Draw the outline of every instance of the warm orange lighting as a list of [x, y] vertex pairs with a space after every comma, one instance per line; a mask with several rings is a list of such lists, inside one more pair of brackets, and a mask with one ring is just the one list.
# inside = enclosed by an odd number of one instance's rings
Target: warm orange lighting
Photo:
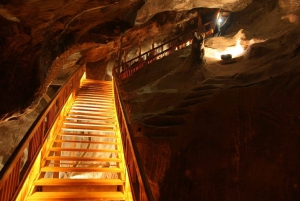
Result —
[[242, 45], [241, 46], [241, 41], [242, 40], [238, 39], [235, 46], [228, 47], [224, 50], [221, 50], [209, 48], [205, 48], [205, 56], [207, 57], [214, 58], [218, 60], [221, 60], [221, 55], [227, 54], [231, 54], [233, 59], [234, 58], [241, 56], [244, 52], [244, 49]]
[[239, 39], [238, 39], [235, 46], [226, 48], [227, 49], [221, 52], [218, 51], [215, 56], [217, 58], [221, 58], [221, 55], [226, 54], [231, 54], [233, 58], [237, 57], [242, 55], [244, 51], [244, 49], [241, 44], [241, 40]]

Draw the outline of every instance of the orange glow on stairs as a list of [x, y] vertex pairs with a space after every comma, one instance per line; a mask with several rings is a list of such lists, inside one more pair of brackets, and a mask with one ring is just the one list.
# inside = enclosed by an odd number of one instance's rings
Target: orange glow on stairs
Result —
[[[114, 102], [113, 84], [112, 81], [103, 81], [85, 80], [75, 99], [71, 95], [65, 106], [60, 117], [56, 122], [47, 141], [44, 145], [28, 177], [29, 181], [23, 186], [26, 190], [22, 189], [17, 200], [22, 200], [26, 191], [28, 201], [41, 200], [47, 201], [66, 200], [133, 200], [131, 189], [125, 162], [120, 132]], [[33, 182], [33, 186], [27, 185]]]

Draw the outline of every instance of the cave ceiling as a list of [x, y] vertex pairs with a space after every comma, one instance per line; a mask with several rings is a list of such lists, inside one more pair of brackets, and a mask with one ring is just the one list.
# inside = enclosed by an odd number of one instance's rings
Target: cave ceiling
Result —
[[79, 56], [73, 62], [87, 61], [89, 63], [112, 60], [117, 58], [121, 37], [123, 48], [130, 48], [136, 46], [141, 41], [145, 41], [150, 38], [158, 38], [165, 39], [172, 34], [176, 34], [180, 26], [182, 32], [187, 26], [181, 27], [189, 19], [195, 17], [195, 13], [202, 9], [203, 13], [208, 12], [205, 8], [222, 8], [235, 11], [245, 8], [252, 0], [214, 0], [210, 1], [200, 0], [150, 0], [146, 1], [138, 0], [42, 0], [0, 0], [0, 104], [0, 119], [3, 120], [17, 117], [34, 107], [40, 99], [50, 83], [64, 65], [68, 66], [69, 57], [75, 54]]

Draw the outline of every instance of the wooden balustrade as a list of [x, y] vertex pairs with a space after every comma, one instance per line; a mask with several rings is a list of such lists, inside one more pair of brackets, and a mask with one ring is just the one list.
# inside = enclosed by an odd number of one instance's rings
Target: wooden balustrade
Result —
[[[75, 71], [72, 77], [70, 77], [64, 86], [60, 88], [48, 105], [40, 114], [27, 132], [5, 164], [0, 173], [0, 201], [8, 201], [15, 200], [18, 193], [22, 187], [35, 160], [40, 152], [42, 146], [44, 142], [47, 138], [52, 126], [56, 120], [56, 118], [68, 98], [71, 94], [76, 92], [79, 88], [81, 79], [85, 72], [85, 66], [82, 66]], [[24, 158], [25, 154], [28, 150], [28, 155]]]
[[194, 36], [194, 32], [196, 32], [199, 30], [204, 30], [205, 36], [208, 37], [214, 34], [214, 24], [213, 22], [209, 22], [205, 24], [204, 24], [200, 27], [190, 32], [177, 37], [152, 49], [138, 56], [123, 63], [115, 69], [117, 71], [115, 72], [120, 72], [118, 76], [118, 78], [122, 80], [130, 76], [135, 72], [146, 65], [151, 63], [155, 60], [162, 58], [162, 57], [167, 56], [176, 50], [183, 49], [181, 48], [185, 47], [188, 42], [191, 44], [192, 43], [192, 39]]
[[131, 185], [134, 198], [135, 201], [154, 201], [152, 193], [146, 174], [139, 152], [130, 126], [128, 122], [128, 118], [124, 110], [124, 106], [121, 96], [120, 98], [119, 87], [116, 79], [114, 79], [114, 87], [115, 101], [120, 130], [122, 138], [124, 153], [126, 164]]

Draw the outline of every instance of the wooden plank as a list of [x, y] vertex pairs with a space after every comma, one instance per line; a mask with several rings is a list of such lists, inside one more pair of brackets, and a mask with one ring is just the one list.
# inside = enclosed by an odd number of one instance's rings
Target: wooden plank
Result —
[[81, 141], [77, 140], [79, 141], [75, 140], [55, 140], [52, 142], [61, 143], [73, 143], [88, 144], [99, 144], [114, 145], [119, 145], [119, 143], [117, 142], [113, 142], [97, 141], [85, 141], [79, 140]]
[[47, 178], [43, 178], [34, 182], [34, 185], [39, 186], [64, 186], [64, 185], [68, 186], [73, 185], [71, 186], [78, 185], [123, 185], [124, 183], [125, 182], [120, 179], [59, 179]]
[[88, 114], [73, 112], [68, 112], [68, 115], [73, 116], [82, 116], [90, 118], [98, 118], [98, 119], [100, 118], [105, 119], [109, 119], [109, 118], [113, 119], [117, 116], [115, 115], [109, 115], [105, 114], [107, 115], [101, 114]]
[[113, 91], [111, 87], [106, 87], [108, 88], [80, 88], [79, 92], [83, 92], [86, 93], [84, 92], [91, 93], [100, 94], [104, 94], [108, 93], [109, 94], [113, 94]]
[[114, 113], [113, 110], [114, 112], [114, 108], [112, 107], [103, 106], [93, 107], [89, 107], [83, 106], [73, 105], [71, 110], [82, 110], [84, 112], [97, 111], [102, 112], [104, 111], [110, 113]]
[[51, 99], [46, 92], [43, 97], [48, 104], [51, 100]]
[[125, 200], [125, 195], [121, 192], [37, 192], [26, 199], [29, 201], [42, 201], [40, 200], [47, 201], [54, 201], [75, 200], [86, 199], [105, 200]]
[[101, 167], [42, 167], [41, 170], [41, 172], [111, 172], [122, 173], [123, 171], [122, 169], [113, 167], [99, 168]]
[[76, 96], [75, 101], [82, 101], [89, 102], [87, 101], [98, 102], [113, 103], [114, 103], [114, 102], [113, 98], [109, 99], [110, 100], [102, 99], [97, 99], [90, 97], [77, 97]]
[[70, 112], [75, 113], [90, 115], [96, 115], [103, 116], [103, 114], [110, 115], [116, 116], [114, 114], [116, 113], [107, 110], [99, 111], [87, 111], [83, 110], [71, 109]]
[[100, 101], [101, 99], [102, 103], [104, 101], [109, 102], [113, 102], [114, 100], [114, 98], [112, 97], [100, 97], [89, 95], [78, 95], [74, 98], [77, 99], [85, 99]]
[[99, 84], [97, 83], [104, 84], [108, 84], [112, 85], [112, 81], [98, 80], [86, 79], [85, 78], [84, 83], [90, 83], [88, 84], [92, 83], [96, 83]]
[[118, 136], [114, 134], [92, 134], [76, 133], [62, 132], [58, 132], [60, 133], [57, 133], [57, 135], [66, 136], [70, 136], [85, 137], [97, 137], [112, 138], [118, 138]]
[[61, 129], [61, 130], [70, 131], [87, 132], [116, 132], [116, 129], [115, 128], [111, 128], [97, 127], [91, 127], [87, 128], [89, 127], [77, 126], [79, 127], [73, 126], [63, 126]]
[[113, 94], [105, 94], [107, 93], [103, 94], [105, 93], [100, 94], [102, 93], [97, 94], [93, 94], [84, 92], [80, 92], [80, 90], [76, 96], [77, 97], [83, 97], [98, 98], [105, 98], [105, 100], [109, 99], [113, 99], [114, 98]]
[[92, 157], [74, 157], [58, 156], [49, 156], [44, 158], [46, 159], [44, 160], [53, 160], [60, 161], [58, 160], [65, 161], [87, 161], [104, 162], [121, 162], [121, 159], [117, 158], [108, 158]]
[[52, 148], [54, 147], [50, 148], [49, 147], [48, 151], [62, 151], [79, 152], [95, 152], [112, 153], [122, 153], [122, 151], [121, 150], [109, 149], [92, 149], [78, 148], [74, 148], [60, 147], [56, 147]]
[[103, 123], [97, 123], [81, 122], [70, 122], [66, 121], [62, 123], [65, 125], [69, 125], [80, 126], [100, 127], [116, 127], [116, 124], [110, 124], [105, 122]]
[[101, 94], [113, 94], [113, 92], [111, 88], [80, 88], [79, 92], [86, 93]]
[[68, 116], [64, 117], [67, 119], [65, 120], [70, 120], [85, 121], [101, 122], [115, 122], [115, 118], [100, 117], [96, 116], [92, 117], [94, 116], [89, 116], [89, 117], [82, 115], [77, 115], [80, 117]]
[[72, 106], [72, 108], [81, 108], [94, 109], [103, 108], [107, 108], [113, 110], [114, 110], [115, 107], [112, 103], [111, 105], [105, 104], [86, 104], [74, 103]]
[[99, 99], [93, 100], [83, 100], [75, 99], [74, 102], [76, 104], [87, 104], [91, 105], [89, 104], [98, 105], [110, 105], [114, 107], [115, 107], [115, 102], [113, 101], [107, 101]]
[[50, 87], [51, 85], [54, 86], [61, 86], [65, 84], [66, 82], [66, 80], [54, 80], [50, 83]]
[[107, 100], [113, 99], [113, 94], [106, 94], [108, 93], [103, 94], [99, 93], [101, 94], [97, 93], [90, 93], [82, 92], [78, 91], [80, 92], [75, 96], [78, 97], [88, 97], [95, 98], [99, 98]]

